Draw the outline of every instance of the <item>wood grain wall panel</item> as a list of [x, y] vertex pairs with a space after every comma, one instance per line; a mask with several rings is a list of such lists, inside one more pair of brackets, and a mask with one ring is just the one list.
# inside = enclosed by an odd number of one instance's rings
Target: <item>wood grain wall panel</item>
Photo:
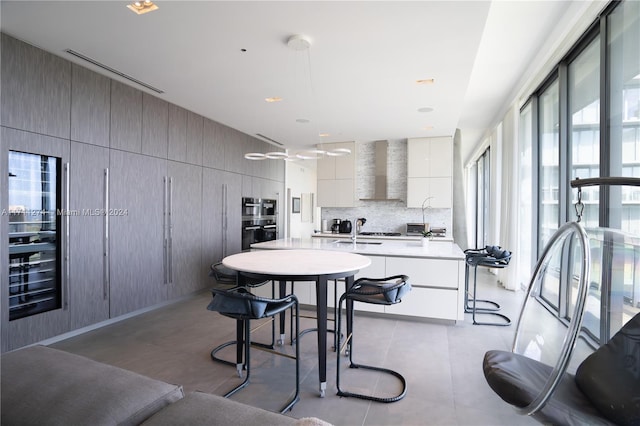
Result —
[[166, 174], [166, 160], [111, 149], [110, 154], [110, 209], [124, 209], [125, 214], [110, 217], [110, 316], [114, 317], [162, 302], [167, 298], [167, 286], [164, 281], [164, 252], [163, 247], [164, 215], [164, 188], [163, 179]]
[[202, 231], [201, 227], [202, 217], [202, 167], [177, 162], [169, 161], [167, 175], [171, 177], [172, 182], [171, 199], [171, 221], [172, 225], [171, 238], [171, 282], [169, 286], [169, 298], [174, 298], [192, 293], [211, 284], [210, 280], [202, 281]]
[[223, 169], [225, 161], [225, 144], [221, 142], [222, 135], [221, 134], [220, 126], [217, 122], [205, 118], [203, 128], [203, 166], [219, 169]]
[[142, 125], [142, 153], [144, 154], [166, 159], [168, 154], [168, 118], [169, 104], [165, 101], [143, 92]]
[[2, 90], [0, 118], [2, 125], [13, 128], [66, 139], [70, 138], [71, 63], [61, 58], [3, 34], [0, 39], [2, 44], [1, 61], [1, 82]]
[[186, 157], [186, 162], [192, 164], [199, 165], [203, 164], [202, 158], [203, 152], [203, 128], [204, 122], [203, 117], [192, 112], [188, 112], [187, 121], [187, 134]]
[[99, 209], [105, 209], [105, 193], [107, 189], [105, 170], [109, 165], [109, 149], [71, 141], [70, 182], [70, 208], [81, 212], [80, 216], [70, 216], [70, 292], [71, 330], [94, 324], [109, 318], [108, 282], [106, 282], [105, 272], [108, 260], [104, 255], [105, 224], [106, 216], [85, 213]]
[[186, 162], [187, 131], [187, 110], [184, 109], [170, 103], [169, 108], [168, 146], [168, 159], [172, 160]]
[[111, 81], [111, 111], [110, 148], [117, 149], [137, 153], [141, 153], [142, 113], [142, 92], [138, 90], [114, 80]]
[[245, 143], [246, 139], [244, 134], [234, 129], [225, 126], [221, 126], [223, 131], [222, 133], [224, 142], [226, 146], [225, 153], [225, 170], [237, 173], [244, 173], [252, 175], [251, 171], [254, 167], [249, 163], [253, 163], [252, 159], [247, 161], [244, 157], [246, 145]]
[[111, 81], [110, 79], [80, 66], [73, 64], [72, 69], [71, 98], [71, 140], [107, 147], [109, 146]]

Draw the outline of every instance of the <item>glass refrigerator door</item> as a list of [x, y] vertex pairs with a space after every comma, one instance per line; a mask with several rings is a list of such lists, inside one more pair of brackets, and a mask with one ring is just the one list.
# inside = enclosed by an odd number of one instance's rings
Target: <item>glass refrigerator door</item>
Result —
[[59, 209], [61, 173], [61, 159], [50, 156], [13, 151], [9, 151], [8, 159], [9, 169], [8, 191], [9, 207], [9, 281], [9, 319], [14, 320], [61, 308], [61, 290], [60, 217], [57, 213]]

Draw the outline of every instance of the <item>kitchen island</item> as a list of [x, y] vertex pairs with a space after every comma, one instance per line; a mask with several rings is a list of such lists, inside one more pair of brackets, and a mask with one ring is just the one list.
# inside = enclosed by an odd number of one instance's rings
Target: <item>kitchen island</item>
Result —
[[[413, 290], [400, 304], [388, 306], [361, 304], [356, 303], [355, 310], [361, 310], [403, 316], [460, 321], [464, 320], [464, 253], [455, 243], [444, 241], [431, 241], [427, 247], [423, 247], [420, 241], [410, 241], [379, 239], [356, 240], [355, 244], [349, 239], [312, 238], [306, 239], [290, 238], [252, 244], [251, 250], [294, 249], [307, 249], [340, 251], [360, 254], [368, 257], [371, 261], [371, 265], [361, 270], [354, 278], [368, 277], [377, 278], [399, 274], [409, 275]], [[295, 292], [302, 304], [315, 305], [315, 292], [312, 284], [296, 284]], [[332, 307], [334, 286], [329, 286], [329, 303]]]

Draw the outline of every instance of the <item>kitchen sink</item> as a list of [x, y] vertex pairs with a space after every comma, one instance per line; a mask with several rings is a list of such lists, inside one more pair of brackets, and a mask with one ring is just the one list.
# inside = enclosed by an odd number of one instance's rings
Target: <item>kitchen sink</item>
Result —
[[[356, 244], [360, 244], [377, 245], [381, 245], [382, 243], [383, 242], [375, 241], [356, 241], [355, 245]], [[353, 244], [354, 242], [350, 240], [335, 240], [334, 243], [341, 244]]]

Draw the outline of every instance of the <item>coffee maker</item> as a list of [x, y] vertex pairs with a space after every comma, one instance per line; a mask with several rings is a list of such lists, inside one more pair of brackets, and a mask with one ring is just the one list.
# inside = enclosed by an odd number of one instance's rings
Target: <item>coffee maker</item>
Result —
[[331, 232], [335, 234], [336, 234], [340, 233], [340, 229], [341, 219], [333, 219], [331, 227]]

